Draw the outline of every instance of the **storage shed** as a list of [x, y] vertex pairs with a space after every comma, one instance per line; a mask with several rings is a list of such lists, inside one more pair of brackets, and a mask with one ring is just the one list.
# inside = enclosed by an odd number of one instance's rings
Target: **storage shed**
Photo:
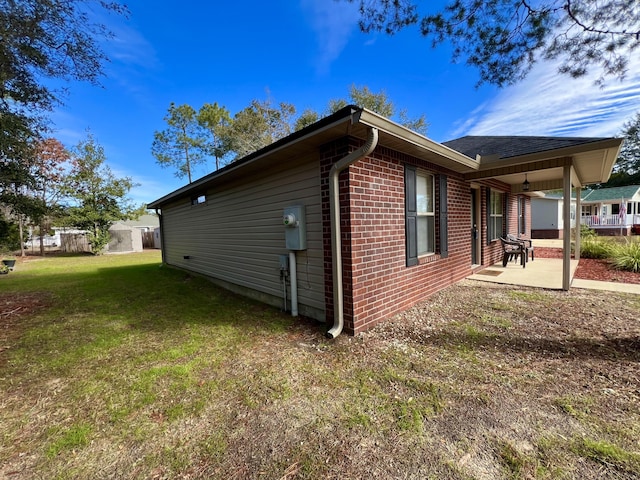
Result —
[[113, 224], [109, 229], [110, 239], [108, 246], [108, 253], [122, 253], [139, 252], [143, 251], [142, 232], [137, 228], [118, 223]]

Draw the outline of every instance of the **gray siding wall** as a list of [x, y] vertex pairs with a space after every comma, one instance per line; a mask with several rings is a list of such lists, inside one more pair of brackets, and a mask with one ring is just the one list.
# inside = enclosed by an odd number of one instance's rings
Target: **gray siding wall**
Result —
[[561, 229], [563, 223], [561, 213], [563, 201], [554, 199], [545, 199], [531, 198], [532, 211], [531, 216], [531, 228], [535, 230], [544, 229]]
[[[279, 255], [288, 253], [285, 244], [285, 228], [282, 221], [284, 207], [295, 205], [306, 205], [307, 250], [297, 252], [298, 301], [300, 313], [324, 321], [325, 317], [322, 227], [319, 161], [308, 161], [272, 167], [267, 171], [247, 174], [241, 179], [232, 181], [207, 192], [205, 204], [191, 205], [190, 199], [184, 199], [163, 208], [163, 237], [166, 263], [205, 275], [230, 289], [273, 305], [283, 306], [283, 285], [280, 278]], [[290, 289], [287, 288], [287, 309], [290, 308]]]

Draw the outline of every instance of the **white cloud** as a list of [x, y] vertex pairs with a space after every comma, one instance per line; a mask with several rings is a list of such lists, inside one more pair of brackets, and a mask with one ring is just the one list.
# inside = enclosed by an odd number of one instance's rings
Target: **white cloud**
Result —
[[133, 28], [124, 24], [120, 23], [109, 27], [113, 30], [114, 37], [107, 42], [104, 47], [112, 61], [144, 69], [150, 69], [158, 67], [158, 61], [156, 52], [151, 43], [139, 32]]
[[346, 45], [353, 30], [357, 28], [357, 22], [359, 18], [357, 5], [352, 3], [321, 0], [301, 0], [301, 6], [306, 13], [312, 28], [316, 35], [319, 49], [316, 68], [319, 74], [327, 73], [332, 62], [337, 59]]
[[631, 58], [628, 76], [622, 81], [612, 78], [607, 79], [605, 85], [601, 87], [595, 84], [598, 72], [583, 78], [575, 79], [557, 73], [557, 64], [549, 62], [541, 62], [535, 66], [525, 80], [500, 92], [497, 96], [470, 114], [468, 119], [461, 121], [451, 138], [463, 135], [545, 135], [568, 136], [613, 136], [619, 133], [622, 126], [634, 113], [640, 110], [640, 58]]

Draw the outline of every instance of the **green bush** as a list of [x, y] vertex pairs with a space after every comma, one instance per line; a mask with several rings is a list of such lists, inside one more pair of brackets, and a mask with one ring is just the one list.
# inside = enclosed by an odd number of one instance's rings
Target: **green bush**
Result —
[[618, 269], [636, 272], [640, 272], [640, 242], [636, 241], [628, 241], [627, 243], [616, 246], [611, 255], [613, 266]]
[[595, 230], [584, 224], [580, 224], [580, 235], [582, 239], [592, 238], [596, 237], [596, 233]]
[[602, 259], [611, 258], [616, 247], [610, 240], [595, 236], [596, 237], [586, 237], [581, 243], [581, 258]]
[[96, 232], [88, 232], [88, 241], [91, 246], [91, 250], [93, 255], [99, 255], [103, 254], [110, 240], [110, 235], [108, 231], [99, 230]]

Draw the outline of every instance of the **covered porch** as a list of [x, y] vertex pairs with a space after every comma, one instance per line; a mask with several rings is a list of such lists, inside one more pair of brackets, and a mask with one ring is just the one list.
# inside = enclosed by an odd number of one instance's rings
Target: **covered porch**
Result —
[[[489, 181], [495, 180], [508, 185], [512, 195], [531, 195], [538, 191], [558, 189], [562, 191], [563, 204], [562, 215], [563, 224], [562, 259], [537, 259], [528, 263], [525, 269], [514, 263], [504, 268], [500, 265], [485, 265], [484, 271], [478, 271], [471, 277], [480, 280], [500, 279], [500, 283], [506, 283], [569, 290], [578, 262], [571, 259], [571, 223], [571, 199], [574, 192], [577, 199], [576, 211], [581, 212], [581, 189], [586, 185], [608, 181], [623, 140], [614, 138], [565, 138], [543, 137], [505, 137], [465, 137], [445, 144], [470, 156], [475, 153], [480, 168], [465, 173], [465, 179], [471, 182], [480, 180]], [[580, 231], [576, 229], [574, 247], [576, 259], [580, 257]]]
[[[553, 258], [536, 258], [535, 261], [528, 262], [525, 270], [516, 262], [509, 263], [506, 268], [502, 268], [502, 263], [497, 263], [468, 277], [468, 279], [508, 285], [556, 290], [562, 290], [563, 259]], [[578, 264], [578, 260], [570, 259], [570, 287], [575, 288], [611, 291], [621, 293], [629, 293], [640, 295], [640, 284], [598, 281], [574, 278]], [[562, 248], [563, 240], [538, 239], [534, 241], [537, 248]]]

